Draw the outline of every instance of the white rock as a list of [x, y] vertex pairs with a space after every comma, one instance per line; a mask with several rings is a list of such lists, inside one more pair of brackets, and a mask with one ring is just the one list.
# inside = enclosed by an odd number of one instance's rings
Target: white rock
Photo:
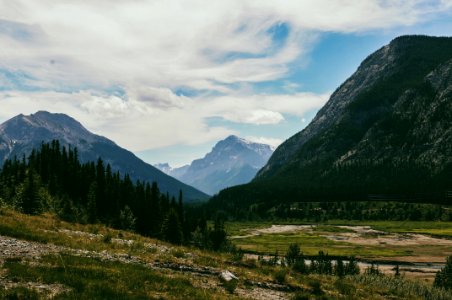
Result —
[[219, 276], [222, 281], [228, 282], [232, 280], [238, 280], [238, 277], [234, 275], [234, 274], [229, 271], [226, 270], [226, 271], [221, 272]]

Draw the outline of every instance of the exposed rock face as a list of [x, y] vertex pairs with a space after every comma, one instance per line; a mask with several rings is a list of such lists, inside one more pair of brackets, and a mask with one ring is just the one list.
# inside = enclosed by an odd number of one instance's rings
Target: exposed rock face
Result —
[[160, 169], [170, 175], [209, 194], [215, 194], [220, 190], [227, 187], [249, 182], [255, 176], [257, 172], [268, 160], [273, 151], [269, 145], [251, 142], [233, 135], [217, 143], [212, 150], [204, 158], [195, 160], [188, 166], [173, 169], [167, 164], [160, 164]]
[[365, 59], [356, 72], [339, 87], [309, 125], [278, 147], [265, 167], [260, 170], [252, 184], [220, 193], [220, 199], [236, 198], [239, 202], [245, 200], [256, 202], [271, 198], [275, 201], [279, 198], [309, 199], [362, 199], [371, 194], [408, 194], [426, 198], [432, 196], [436, 199], [442, 198], [445, 191], [452, 189], [452, 96], [452, 38], [441, 38], [421, 36], [404, 36], [396, 39]]
[[169, 176], [152, 166], [144, 162], [129, 151], [120, 147], [110, 140], [104, 137], [91, 133], [78, 122], [74, 119], [64, 114], [53, 114], [45, 111], [41, 111], [29, 116], [19, 115], [7, 121], [0, 125], [0, 167], [6, 159], [16, 156], [20, 158], [24, 155], [29, 155], [34, 148], [39, 148], [42, 142], [49, 142], [55, 139], [60, 141], [61, 145], [68, 146], [77, 147], [80, 160], [83, 162], [95, 161], [100, 157], [107, 163], [109, 163], [114, 171], [118, 171], [122, 174], [129, 174], [133, 180], [152, 181], [156, 181], [159, 187], [162, 192], [168, 192], [173, 195], [178, 195], [180, 189], [183, 191], [185, 200], [194, 200], [207, 199], [207, 195]]

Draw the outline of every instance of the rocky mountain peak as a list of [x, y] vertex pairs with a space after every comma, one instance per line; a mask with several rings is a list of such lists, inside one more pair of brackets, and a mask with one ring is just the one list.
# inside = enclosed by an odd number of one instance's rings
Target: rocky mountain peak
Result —
[[189, 165], [178, 168], [172, 168], [167, 164], [160, 164], [154, 165], [159, 169], [168, 174], [209, 194], [215, 194], [222, 188], [248, 182], [253, 178], [256, 173], [267, 161], [273, 151], [269, 145], [252, 142], [234, 135], [231, 135], [226, 138], [216, 143], [210, 152], [206, 154], [203, 158], [195, 160]]
[[169, 176], [152, 166], [147, 164], [130, 152], [120, 147], [112, 141], [104, 137], [91, 133], [80, 123], [68, 115], [43, 111], [39, 111], [30, 115], [18, 115], [0, 125], [0, 166], [8, 158], [27, 156], [34, 149], [39, 148], [42, 142], [50, 142], [54, 140], [59, 140], [62, 146], [67, 146], [77, 147], [80, 160], [84, 162], [96, 161], [100, 157], [106, 163], [110, 164], [113, 171], [118, 171], [122, 174], [129, 174], [132, 179], [151, 182], [156, 181], [162, 191], [166, 191], [173, 195], [178, 195], [179, 189], [183, 191], [186, 200], [196, 200], [207, 199], [207, 195]]

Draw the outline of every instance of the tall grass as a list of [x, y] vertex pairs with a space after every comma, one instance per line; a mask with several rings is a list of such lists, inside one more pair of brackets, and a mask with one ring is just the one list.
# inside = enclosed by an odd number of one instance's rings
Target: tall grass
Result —
[[378, 275], [358, 275], [354, 276], [353, 280], [363, 285], [381, 289], [386, 291], [386, 296], [395, 296], [407, 299], [443, 300], [452, 300], [452, 293], [447, 291], [444, 289], [436, 288], [418, 281], [413, 281], [400, 278]]

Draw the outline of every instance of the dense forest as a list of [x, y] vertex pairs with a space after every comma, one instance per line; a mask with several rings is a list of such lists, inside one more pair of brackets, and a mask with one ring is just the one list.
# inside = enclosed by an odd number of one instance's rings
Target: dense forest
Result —
[[32, 151], [29, 157], [16, 158], [5, 161], [0, 173], [0, 201], [26, 214], [37, 214], [45, 212], [51, 212], [66, 220], [82, 223], [95, 223], [99, 222], [119, 229], [132, 230], [146, 236], [160, 238], [176, 244], [187, 243], [194, 243], [201, 247], [217, 249], [223, 247], [226, 239], [222, 219], [218, 217], [213, 228], [208, 228], [205, 218], [200, 217], [193, 209], [188, 214], [184, 209], [182, 192], [178, 194], [178, 199], [160, 191], [156, 182], [151, 183], [138, 181], [134, 183], [127, 174], [121, 176], [119, 172], [113, 173], [111, 167], [100, 158], [95, 162], [81, 164], [78, 158], [77, 148], [63, 147], [55, 140], [50, 143], [43, 143], [40, 149]]
[[303, 202], [364, 201], [371, 200], [452, 205], [452, 144], [451, 140], [452, 116], [452, 98], [448, 88], [452, 83], [452, 39], [418, 36], [404, 36], [396, 39], [367, 58], [353, 75], [333, 93], [330, 99], [306, 128], [290, 138], [278, 147], [266, 165], [251, 183], [226, 189], [220, 192], [213, 201], [215, 207], [222, 207], [236, 215], [238, 211], [256, 211], [258, 215], [271, 213], [272, 209], [288, 208], [290, 203]]
[[[237, 220], [267, 220], [271, 219], [276, 220], [293, 221], [316, 222], [324, 222], [330, 220], [382, 220], [405, 221], [452, 221], [452, 205], [437, 203], [435, 204], [418, 202], [418, 200], [398, 195], [383, 195], [377, 194], [369, 195], [365, 201], [353, 201], [354, 197], [346, 198], [339, 198], [331, 197], [332, 201], [297, 201], [287, 193], [286, 201], [281, 201], [279, 196], [271, 197], [275, 191], [269, 189], [267, 201], [254, 202], [248, 201], [237, 194], [235, 198], [231, 198], [229, 202], [225, 202], [215, 196], [205, 205], [205, 209], [213, 216], [221, 209], [230, 219]], [[280, 189], [281, 194], [285, 194], [284, 190]]]

